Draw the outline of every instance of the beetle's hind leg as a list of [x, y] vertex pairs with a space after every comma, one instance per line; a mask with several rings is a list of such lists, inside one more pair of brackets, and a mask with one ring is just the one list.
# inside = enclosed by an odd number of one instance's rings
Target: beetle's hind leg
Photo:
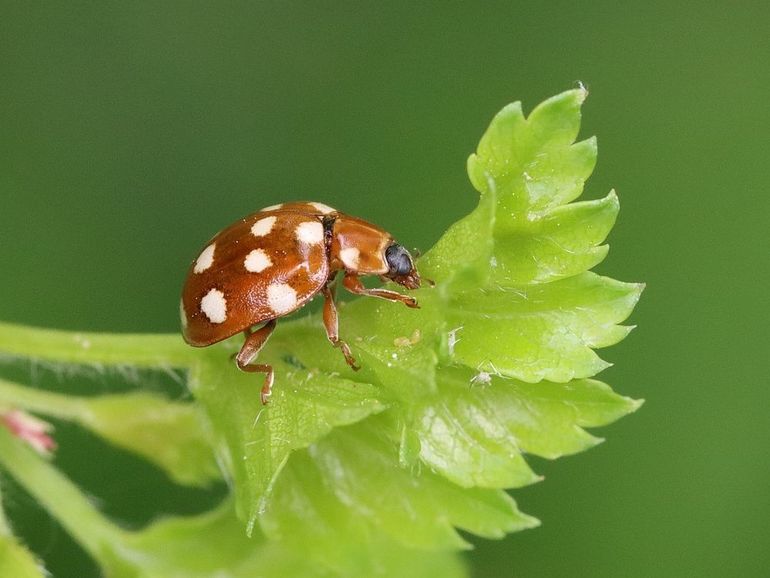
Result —
[[334, 347], [339, 348], [342, 352], [348, 365], [355, 370], [361, 369], [357, 364], [353, 356], [347, 343], [339, 338], [338, 329], [338, 317], [336, 307], [334, 300], [334, 289], [327, 284], [322, 290], [325, 299], [323, 310], [323, 319], [327, 337]]
[[257, 331], [251, 332], [249, 330], [245, 331], [246, 339], [240, 351], [236, 354], [235, 358], [238, 368], [245, 372], [258, 372], [265, 373], [265, 378], [263, 386], [261, 390], [261, 401], [263, 405], [267, 404], [271, 391], [274, 380], [274, 371], [271, 365], [265, 364], [251, 364], [262, 348], [275, 328], [276, 322], [274, 319], [269, 321]]

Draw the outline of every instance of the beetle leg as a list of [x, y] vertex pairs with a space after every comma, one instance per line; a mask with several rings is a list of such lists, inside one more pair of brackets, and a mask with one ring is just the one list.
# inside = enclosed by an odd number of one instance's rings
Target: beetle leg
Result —
[[383, 299], [391, 301], [399, 301], [412, 308], [419, 308], [417, 301], [413, 298], [394, 291], [379, 288], [369, 289], [365, 288], [358, 277], [352, 274], [346, 274], [343, 280], [344, 287], [353, 294], [377, 297]]
[[360, 369], [351, 353], [349, 346], [345, 341], [339, 339], [338, 330], [338, 316], [334, 300], [335, 294], [334, 288], [329, 285], [325, 285], [322, 291], [325, 299], [323, 309], [323, 319], [327, 337], [334, 347], [339, 348], [342, 352], [348, 365], [355, 370]]
[[274, 372], [272, 366], [265, 364], [250, 364], [255, 359], [276, 326], [276, 322], [274, 319], [269, 321], [262, 327], [258, 330], [253, 332], [245, 332], [247, 336], [245, 341], [241, 349], [235, 357], [236, 362], [239, 369], [245, 372], [261, 372], [266, 374], [263, 386], [261, 390], [261, 400], [263, 405], [267, 404], [271, 391], [274, 379]]

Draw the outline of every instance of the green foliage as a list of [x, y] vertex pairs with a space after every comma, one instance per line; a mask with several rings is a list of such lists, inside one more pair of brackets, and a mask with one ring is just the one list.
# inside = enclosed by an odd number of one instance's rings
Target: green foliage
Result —
[[44, 574], [41, 568], [36, 561], [31, 553], [19, 543], [12, 534], [1, 506], [0, 507], [0, 576], [6, 577], [23, 578], [43, 578]]
[[[255, 376], [236, 372], [229, 356], [239, 346], [237, 339], [203, 350], [186, 350], [175, 336], [76, 335], [0, 325], [0, 351], [52, 361], [185, 369], [196, 404], [180, 404], [144, 393], [56, 402], [49, 393], [24, 394], [19, 386], [0, 381], [0, 402], [80, 423], [122, 448], [152, 460], [180, 484], [203, 484], [216, 477], [214, 455], [232, 489], [232, 501], [203, 516], [160, 521], [137, 533], [107, 529], [109, 522], [100, 518], [91, 525], [107, 538], [94, 539], [86, 525], [66, 524], [72, 514], [40, 491], [36, 494], [98, 560], [109, 577], [207, 576], [224, 571], [233, 576], [388, 576], [465, 575], [454, 551], [468, 547], [458, 530], [489, 538], [538, 525], [503, 491], [539, 481], [524, 459], [526, 453], [552, 459], [587, 449], [601, 441], [583, 429], [607, 424], [635, 410], [640, 403], [615, 394], [607, 385], [589, 378], [608, 366], [593, 350], [621, 341], [631, 329], [620, 325], [630, 314], [644, 287], [598, 276], [588, 271], [608, 253], [604, 240], [615, 221], [619, 204], [614, 192], [602, 200], [574, 203], [596, 162], [596, 141], [576, 142], [585, 90], [571, 90], [544, 102], [525, 119], [519, 103], [506, 106], [493, 120], [467, 165], [471, 181], [481, 196], [476, 210], [450, 228], [418, 266], [437, 285], [416, 290], [420, 310], [367, 298], [340, 306], [341, 336], [349, 342], [363, 369], [354, 373], [326, 341], [317, 315], [281, 324], [259, 359], [275, 366], [277, 378], [271, 405], [261, 407]], [[77, 490], [49, 466], [4, 435], [3, 447], [22, 461], [0, 457], [5, 467], [34, 493], [40, 477], [49, 478], [48, 492], [67, 487], [68, 503], [78, 503]], [[96, 511], [82, 498], [80, 509]]]
[[465, 291], [448, 301], [447, 321], [458, 330], [458, 341], [451, 356], [452, 360], [471, 367], [480, 367], [528, 382], [537, 382], [545, 379], [558, 382], [594, 375], [609, 366], [591, 349], [615, 344], [628, 334], [630, 328], [616, 325], [628, 316], [636, 303], [642, 288], [638, 285], [622, 283], [587, 272], [579, 275], [545, 284], [525, 285], [492, 291], [485, 288]]
[[122, 449], [139, 455], [165, 471], [175, 482], [185, 485], [201, 486], [222, 478], [211, 450], [211, 444], [197, 405], [171, 401], [160, 395], [147, 392], [137, 392], [89, 397], [71, 396], [28, 388], [0, 379], [0, 404], [15, 405], [50, 416], [74, 422]]
[[10, 535], [0, 535], [0, 576], [5, 576], [17, 578], [43, 578], [44, 574], [32, 555], [29, 551], [22, 546]]
[[[144, 531], [126, 537], [123, 549], [116, 550], [112, 564], [115, 578], [209, 578], [225, 571], [234, 578], [306, 576], [401, 576], [417, 578], [434, 574], [455, 578], [462, 576], [462, 567], [455, 558], [441, 553], [421, 553], [406, 550], [406, 557], [393, 556], [393, 546], [381, 541], [371, 544], [366, 557], [357, 556], [355, 569], [343, 567], [318, 568], [313, 557], [306, 556], [304, 545], [265, 540], [264, 536], [245, 537], [242, 524], [235, 516], [230, 503], [226, 503], [213, 512], [191, 518], [171, 518], [154, 524]], [[137, 552], [143, 559], [140, 564], [136, 564]]]
[[4, 536], [0, 538], [0, 575], [5, 576], [12, 576], [15, 578], [42, 578], [44, 575], [32, 556], [29, 552], [21, 546], [11, 537]]
[[441, 476], [425, 471], [416, 476], [410, 469], [399, 467], [397, 446], [384, 435], [382, 424], [374, 419], [363, 423], [337, 430], [292, 459], [286, 473], [279, 478], [274, 499], [266, 513], [265, 530], [269, 535], [282, 539], [295, 539], [304, 544], [318, 542], [327, 547], [347, 533], [346, 527], [356, 525], [369, 534], [372, 529], [382, 531], [405, 546], [433, 549], [463, 548], [468, 544], [454, 531], [455, 526], [484, 537], [502, 537], [505, 533], [536, 525], [534, 520], [517, 512], [513, 500], [503, 492], [478, 489], [464, 491]]
[[461, 487], [514, 488], [540, 481], [521, 456], [525, 453], [553, 459], [588, 449], [601, 441], [581, 428], [605, 425], [636, 409], [640, 403], [614, 394], [608, 386], [596, 380], [574, 380], [565, 384], [544, 382], [533, 384], [491, 376], [481, 395], [478, 387], [468, 387], [473, 375], [467, 368], [447, 368], [442, 371], [440, 392], [435, 400], [420, 405], [415, 412], [414, 422], [420, 441], [420, 456], [423, 462]]
[[255, 376], [221, 369], [228, 359], [227, 353], [209, 357], [209, 363], [201, 364], [191, 370], [189, 384], [196, 397], [209, 413], [213, 429], [216, 433], [221, 456], [228, 464], [229, 473], [233, 476], [236, 499], [242, 517], [249, 520], [249, 534], [259, 511], [264, 509], [277, 476], [286, 463], [291, 452], [306, 447], [330, 432], [333, 428], [353, 423], [382, 410], [385, 406], [376, 398], [377, 390], [369, 384], [360, 384], [326, 374], [296, 370], [267, 351], [263, 358], [272, 362], [288, 387], [276, 387], [269, 407], [263, 407], [258, 396], [254, 396]]
[[[461, 578], [464, 569], [455, 557], [445, 552], [428, 553], [396, 547], [391, 541], [375, 536], [365, 552], [356, 552], [352, 568], [349, 559], [342, 565], [323, 568], [312, 558], [307, 557], [303, 545], [267, 539], [261, 535], [246, 537], [242, 524], [234, 514], [230, 499], [209, 513], [197, 516], [162, 519], [139, 531], [126, 531], [117, 528], [95, 510], [86, 497], [58, 471], [0, 427], [0, 464], [23, 484], [30, 493], [53, 514], [97, 562], [107, 578], [208, 578], [227, 575], [236, 578], [282, 578], [292, 576], [398, 576], [417, 578], [437, 572], [448, 578]], [[0, 569], [9, 571], [0, 575], [17, 578], [41, 577], [28, 553], [0, 528]]]

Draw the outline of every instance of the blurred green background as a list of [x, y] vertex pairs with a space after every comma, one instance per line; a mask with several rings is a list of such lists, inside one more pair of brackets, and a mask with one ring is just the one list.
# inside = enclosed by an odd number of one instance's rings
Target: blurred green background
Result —
[[[634, 6], [605, 2], [552, 2], [533, 7], [511, 2], [426, 3], [15, 3], [0, 3], [0, 319], [69, 329], [176, 332], [177, 300], [185, 269], [206, 239], [230, 221], [266, 205], [292, 199], [315, 199], [382, 224], [408, 246], [428, 248], [448, 225], [474, 207], [476, 197], [465, 175], [465, 160], [493, 115], [508, 101], [522, 100], [527, 111], [543, 99], [584, 81], [591, 93], [584, 109], [584, 136], [599, 135], [599, 163], [585, 195], [595, 199], [615, 186], [621, 199], [621, 216], [610, 238], [612, 251], [598, 271], [626, 281], [646, 281], [649, 285], [632, 319], [640, 328], [602, 356], [617, 364], [600, 376], [621, 393], [648, 400], [642, 410], [603, 431], [609, 442], [585, 454], [555, 462], [534, 461], [545, 482], [514, 493], [523, 509], [543, 520], [542, 528], [479, 544], [470, 555], [476, 577], [601, 577], [766, 576], [770, 570], [770, 383], [767, 359], [770, 200], [769, 9], [767, 3], [647, 3]], [[106, 510], [129, 524], [139, 524], [157, 511], [198, 511], [216, 498], [210, 493], [175, 490], [156, 472], [129, 457], [110, 463], [100, 444], [64, 426], [59, 461], [73, 478], [103, 501]], [[94, 570], [57, 526], [18, 490], [9, 504], [28, 543], [45, 556], [56, 578], [88, 576]]]

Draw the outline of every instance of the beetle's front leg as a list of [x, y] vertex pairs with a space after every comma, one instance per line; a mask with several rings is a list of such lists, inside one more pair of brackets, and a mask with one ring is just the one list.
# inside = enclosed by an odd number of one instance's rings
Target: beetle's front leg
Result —
[[353, 274], [347, 273], [343, 280], [344, 287], [353, 294], [360, 295], [371, 296], [391, 301], [399, 301], [411, 308], [419, 308], [417, 301], [413, 298], [394, 291], [379, 288], [369, 289], [363, 286], [359, 278]]
[[334, 347], [339, 348], [342, 352], [348, 365], [355, 370], [360, 369], [351, 353], [350, 349], [346, 342], [339, 339], [338, 328], [338, 317], [336, 307], [334, 300], [335, 295], [334, 290], [328, 283], [322, 290], [325, 299], [323, 309], [323, 319], [327, 337]]

